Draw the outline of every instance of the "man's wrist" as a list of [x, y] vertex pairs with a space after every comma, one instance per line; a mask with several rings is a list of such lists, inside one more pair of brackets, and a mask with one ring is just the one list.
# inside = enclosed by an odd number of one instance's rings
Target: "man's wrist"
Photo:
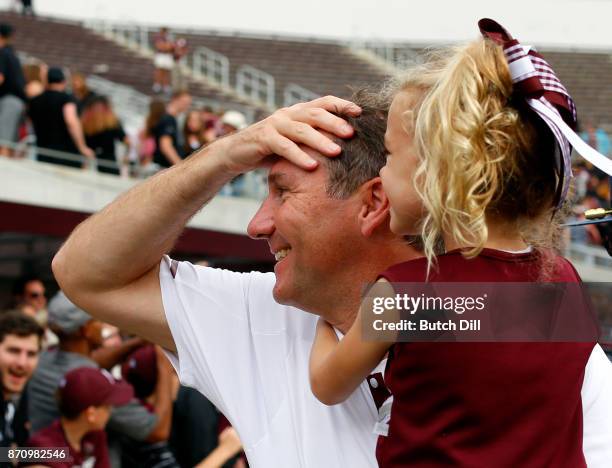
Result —
[[213, 168], [213, 172], [223, 179], [229, 181], [243, 173], [232, 164], [228, 154], [230, 152], [232, 144], [231, 138], [220, 138], [195, 154], [193, 158], [197, 158], [199, 162], [206, 164]]

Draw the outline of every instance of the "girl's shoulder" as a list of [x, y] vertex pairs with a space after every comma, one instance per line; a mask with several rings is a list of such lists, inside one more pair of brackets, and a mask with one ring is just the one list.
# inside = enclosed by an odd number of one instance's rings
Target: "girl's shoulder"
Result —
[[508, 281], [512, 282], [539, 281], [542, 277], [541, 272], [545, 269], [550, 282], [579, 282], [580, 278], [572, 264], [562, 256], [550, 253], [544, 253], [534, 250], [517, 253], [491, 249], [484, 249], [477, 257], [469, 259], [464, 257], [460, 250], [451, 251], [436, 257], [436, 264], [432, 265], [428, 274], [427, 258], [423, 257], [393, 265], [378, 275], [391, 282], [471, 282], [475, 281], [490, 282]]

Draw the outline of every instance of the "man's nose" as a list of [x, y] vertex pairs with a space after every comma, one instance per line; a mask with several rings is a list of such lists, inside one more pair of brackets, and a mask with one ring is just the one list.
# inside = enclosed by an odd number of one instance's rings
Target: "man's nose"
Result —
[[249, 223], [247, 230], [248, 235], [252, 238], [255, 239], [269, 238], [273, 233], [275, 229], [272, 204], [269, 197], [264, 200], [264, 201], [254, 216]]
[[18, 356], [16, 362], [17, 367], [21, 370], [27, 367], [29, 361], [28, 356], [26, 352], [20, 352]]

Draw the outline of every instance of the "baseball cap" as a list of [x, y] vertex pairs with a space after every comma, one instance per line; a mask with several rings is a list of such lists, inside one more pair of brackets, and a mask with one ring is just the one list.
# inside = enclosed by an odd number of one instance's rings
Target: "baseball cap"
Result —
[[244, 129], [247, 125], [245, 116], [241, 112], [231, 110], [224, 113], [221, 119], [221, 123], [227, 125], [231, 126], [238, 130]]
[[155, 389], [158, 375], [157, 368], [157, 357], [154, 345], [147, 345], [142, 347], [131, 353], [122, 366], [122, 377], [133, 386], [135, 394], [138, 398], [145, 398], [152, 394]]
[[70, 371], [61, 379], [58, 389], [58, 401], [62, 414], [75, 416], [91, 406], [121, 406], [130, 402], [134, 395], [132, 387], [124, 381], [114, 379], [107, 370], [90, 367], [81, 367]]
[[52, 330], [69, 334], [76, 332], [82, 326], [93, 319], [88, 313], [79, 308], [69, 300], [61, 290], [51, 299], [48, 305], [48, 323]]
[[62, 69], [58, 67], [51, 67], [48, 69], [47, 76], [47, 80], [49, 84], [60, 83], [65, 81], [65, 77], [64, 73]]

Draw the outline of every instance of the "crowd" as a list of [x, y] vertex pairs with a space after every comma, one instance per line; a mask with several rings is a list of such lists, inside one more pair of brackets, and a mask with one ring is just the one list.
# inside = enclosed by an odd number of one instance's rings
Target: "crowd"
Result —
[[[570, 221], [583, 221], [585, 217], [585, 211], [601, 207], [610, 207], [611, 201], [612, 180], [605, 173], [591, 164], [581, 159], [577, 159], [573, 164], [574, 182], [574, 196]], [[612, 149], [608, 135], [602, 128], [594, 125], [591, 121], [587, 121], [580, 135], [584, 141], [604, 155], [612, 158]], [[605, 225], [590, 225], [575, 227], [570, 230], [571, 242], [579, 244], [600, 246], [605, 244], [604, 238], [606, 234], [603, 230]]]
[[[33, 135], [38, 149], [36, 157], [39, 161], [73, 167], [96, 168], [98, 172], [137, 177], [145, 177], [176, 163], [194, 151], [220, 137], [241, 129], [247, 125], [245, 115], [235, 110], [214, 110], [210, 107], [192, 108], [192, 96], [183, 88], [175, 88], [170, 97], [153, 99], [142, 129], [137, 136], [128, 135], [116, 113], [109, 97], [98, 94], [88, 87], [86, 77], [75, 70], [69, 75], [61, 68], [34, 61], [22, 65], [12, 45], [13, 29], [9, 24], [0, 24], [0, 156], [17, 158], [25, 155], [24, 151], [15, 150], [15, 144]], [[225, 195], [245, 195], [244, 185], [240, 180], [228, 185]], [[156, 78], [164, 82], [169, 76], [156, 67]], [[182, 43], [175, 41], [171, 45], [175, 58]], [[171, 91], [169, 82], [162, 87], [167, 91]], [[162, 36], [170, 41], [165, 32]], [[164, 41], [156, 40], [156, 44]]]
[[15, 283], [11, 307], [0, 314], [0, 375], [3, 393], [0, 421], [0, 447], [67, 447], [72, 462], [62, 461], [43, 463], [52, 467], [90, 466], [99, 468], [113, 466], [146, 467], [244, 467], [244, 460], [240, 455], [241, 445], [235, 431], [210, 402], [197, 391], [180, 385], [174, 370], [160, 348], [135, 337], [127, 337], [117, 328], [94, 319], [85, 311], [77, 307], [60, 291], [47, 303], [45, 285], [38, 277], [24, 277]]

